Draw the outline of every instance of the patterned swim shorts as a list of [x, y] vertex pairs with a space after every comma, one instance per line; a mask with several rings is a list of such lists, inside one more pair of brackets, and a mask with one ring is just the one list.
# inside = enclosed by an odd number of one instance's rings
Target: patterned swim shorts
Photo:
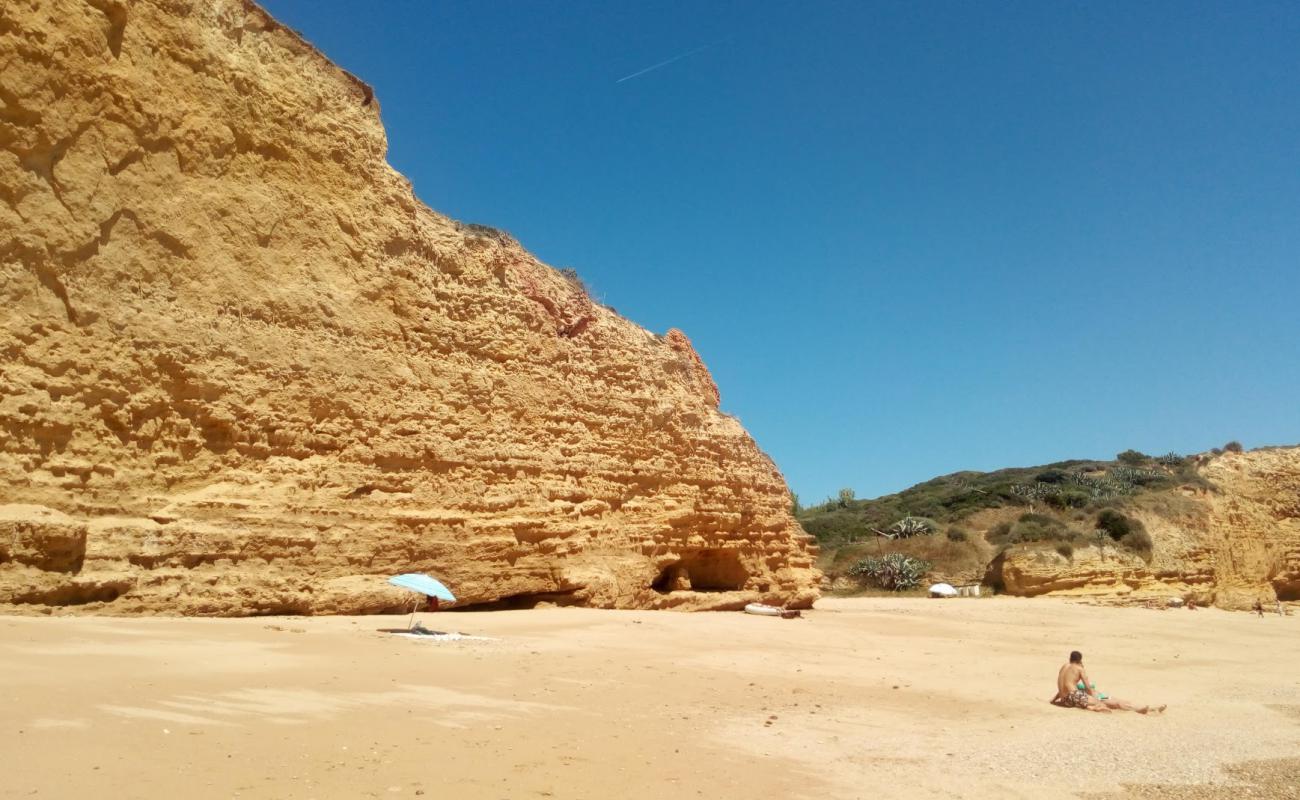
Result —
[[1088, 708], [1093, 704], [1094, 700], [1091, 695], [1081, 690], [1074, 690], [1066, 698], [1066, 705], [1072, 707], [1084, 709]]

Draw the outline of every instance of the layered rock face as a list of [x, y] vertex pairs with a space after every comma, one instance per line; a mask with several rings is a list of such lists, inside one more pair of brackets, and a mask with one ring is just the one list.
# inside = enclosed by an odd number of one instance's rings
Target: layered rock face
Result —
[[551, 600], [607, 607], [729, 608], [754, 600], [806, 607], [816, 598], [813, 546], [792, 518], [785, 480], [735, 419], [719, 412], [717, 389], [684, 334], [656, 336], [590, 300], [580, 283], [540, 263], [504, 234], [447, 220], [421, 205], [385, 160], [386, 141], [373, 93], [250, 3], [226, 0], [9, 0], [0, 7], [0, 573], [0, 609], [184, 614], [349, 613], [395, 608], [407, 599], [382, 580], [397, 571], [427, 571], [444, 579], [466, 603]]
[[994, 562], [989, 580], [1001, 584], [1008, 593], [1024, 596], [1055, 594], [1091, 597], [1107, 601], [1140, 602], [1178, 596], [1229, 609], [1247, 609], [1257, 602], [1300, 601], [1300, 447], [1225, 454], [1207, 459], [1199, 472], [1216, 486], [1214, 491], [1190, 490], [1140, 509], [1134, 515], [1143, 522], [1155, 543], [1150, 561], [1114, 547], [1077, 548], [1069, 559], [1046, 547], [1014, 549]]
[[1210, 505], [1208, 546], [1215, 552], [1216, 603], [1225, 607], [1243, 608], [1257, 600], [1300, 601], [1300, 449], [1290, 448], [1238, 454], [1229, 453], [1214, 459], [1202, 472], [1222, 490], [1206, 496]]

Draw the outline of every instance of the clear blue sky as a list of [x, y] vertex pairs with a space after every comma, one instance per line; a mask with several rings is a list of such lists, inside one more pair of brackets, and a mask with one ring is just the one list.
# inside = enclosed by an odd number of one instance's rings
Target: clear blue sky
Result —
[[[266, 8], [376, 89], [390, 141], [390, 160], [428, 205], [458, 219], [504, 228], [551, 265], [575, 267], [600, 299], [654, 332], [680, 326], [692, 338], [721, 387], [724, 409], [738, 416], [808, 504], [846, 486], [870, 497], [953, 471], [1110, 456], [1122, 449], [1200, 451], [1236, 438], [1248, 446], [1300, 442], [1300, 7], [1292, 2], [951, 2], [351, 2], [272, 0]], [[685, 57], [625, 81], [619, 79], [684, 53]]]

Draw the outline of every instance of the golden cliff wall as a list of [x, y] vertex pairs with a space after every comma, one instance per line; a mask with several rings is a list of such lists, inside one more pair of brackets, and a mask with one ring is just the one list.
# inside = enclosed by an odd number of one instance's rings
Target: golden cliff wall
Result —
[[60, 606], [104, 613], [236, 614], [362, 612], [392, 607], [401, 596], [384, 588], [383, 575], [409, 570], [437, 573], [470, 604], [524, 597], [611, 607], [727, 608], [752, 599], [808, 606], [817, 595], [811, 545], [791, 516], [785, 480], [734, 419], [717, 411], [717, 389], [684, 334], [654, 335], [591, 301], [583, 289], [492, 230], [457, 224], [423, 207], [388, 164], [377, 102], [370, 91], [252, 4], [233, 0], [11, 0], [0, 6], [0, 586], [0, 608], [12, 611]]
[[1114, 547], [1076, 548], [1072, 558], [1063, 557], [1048, 547], [1017, 547], [994, 563], [989, 580], [1002, 584], [1008, 593], [1023, 596], [1050, 594], [1089, 597], [1104, 601], [1141, 602], [1179, 596], [1230, 609], [1250, 608], [1256, 601], [1300, 601], [1300, 448], [1281, 448], [1206, 457], [1199, 472], [1215, 485], [1215, 491], [1189, 490], [1139, 506], [1135, 514], [1145, 525], [1155, 544], [1150, 562]]
[[1300, 601], [1300, 448], [1285, 448], [1239, 454], [1227, 453], [1208, 463], [1201, 472], [1222, 490], [1207, 497], [1210, 506], [1209, 543], [1215, 552], [1217, 603], [1225, 607], [1245, 608], [1258, 599], [1269, 600]]

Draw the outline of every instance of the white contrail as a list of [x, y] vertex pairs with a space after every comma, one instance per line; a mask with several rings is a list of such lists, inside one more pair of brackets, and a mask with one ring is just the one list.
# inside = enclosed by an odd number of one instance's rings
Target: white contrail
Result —
[[703, 45], [682, 53], [623, 77], [615, 81], [616, 84], [638, 77], [698, 53], [711, 47], [719, 42], [714, 42]]

